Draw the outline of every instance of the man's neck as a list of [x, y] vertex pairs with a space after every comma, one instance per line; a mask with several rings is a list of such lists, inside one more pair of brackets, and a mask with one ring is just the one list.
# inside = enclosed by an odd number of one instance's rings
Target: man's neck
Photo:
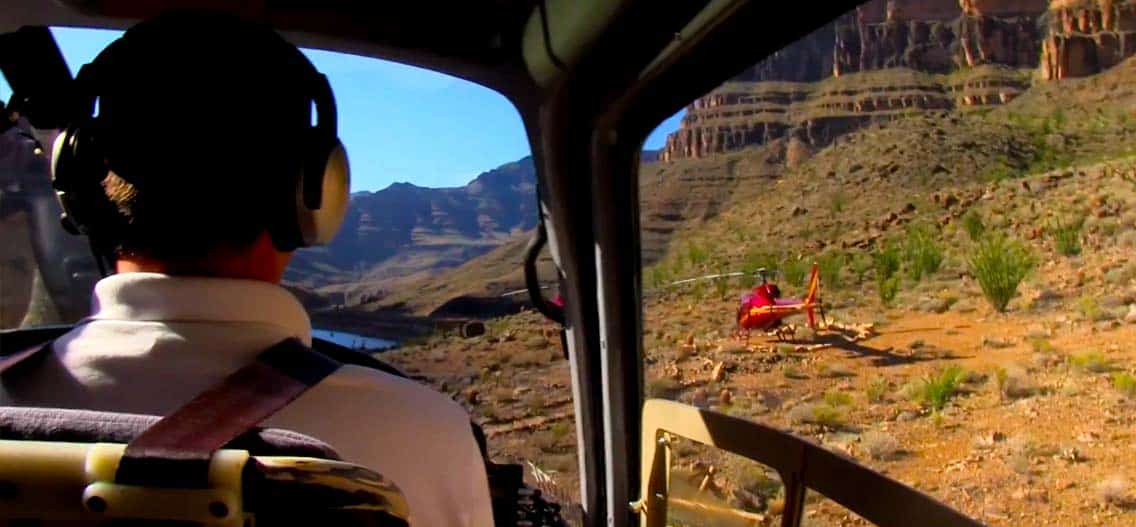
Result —
[[266, 233], [247, 247], [236, 249], [218, 249], [211, 252], [207, 257], [181, 260], [165, 260], [152, 258], [137, 254], [121, 254], [116, 263], [116, 273], [142, 272], [149, 272], [180, 276], [197, 276], [257, 280], [277, 284], [281, 282], [285, 270], [292, 254], [276, 250]]

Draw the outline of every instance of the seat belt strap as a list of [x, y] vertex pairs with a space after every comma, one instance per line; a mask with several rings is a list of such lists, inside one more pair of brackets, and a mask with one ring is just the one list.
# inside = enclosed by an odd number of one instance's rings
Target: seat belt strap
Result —
[[0, 375], [3, 375], [22, 364], [29, 363], [32, 359], [43, 356], [45, 352], [51, 349], [54, 339], [41, 344], [27, 348], [13, 354], [0, 357]]
[[260, 354], [254, 362], [240, 369], [147, 429], [127, 445], [116, 474], [116, 481], [121, 484], [185, 488], [204, 488], [208, 486], [208, 465], [214, 452], [271, 416], [338, 369], [341, 363], [311, 349], [295, 338], [282, 341]]

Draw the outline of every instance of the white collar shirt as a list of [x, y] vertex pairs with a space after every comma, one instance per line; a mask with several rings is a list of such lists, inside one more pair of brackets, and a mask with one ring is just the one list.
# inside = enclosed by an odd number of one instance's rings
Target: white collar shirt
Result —
[[[12, 406], [39, 406], [166, 415], [254, 359], [259, 352], [290, 336], [311, 343], [311, 326], [307, 314], [292, 294], [277, 285], [251, 280], [170, 276], [152, 273], [124, 273], [102, 279], [95, 288], [93, 314], [55, 342], [53, 357], [16, 385], [0, 385], [0, 404]], [[268, 420], [264, 425], [297, 431], [330, 443], [345, 460], [372, 468], [397, 483], [407, 498], [414, 526], [491, 526], [492, 516], [484, 466], [465, 411], [450, 399], [420, 384], [371, 369], [347, 365], [315, 386]]]

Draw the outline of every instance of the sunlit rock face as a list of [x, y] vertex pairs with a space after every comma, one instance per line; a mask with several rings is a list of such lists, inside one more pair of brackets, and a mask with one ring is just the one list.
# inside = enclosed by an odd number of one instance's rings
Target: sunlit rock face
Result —
[[871, 0], [762, 61], [689, 105], [679, 130], [672, 133], [659, 157], [663, 162], [700, 157], [780, 140], [793, 141], [801, 152], [822, 148], [836, 138], [874, 121], [921, 111], [960, 111], [1007, 103], [1027, 88], [1035, 78], [1052, 79], [1092, 75], [1136, 53], [1136, 0]]
[[1041, 73], [1043, 78], [1051, 80], [1092, 75], [1119, 63], [1126, 58], [1136, 54], [1136, 2], [1112, 0], [1053, 0], [1049, 8], [1046, 36], [1042, 44], [1041, 61]]

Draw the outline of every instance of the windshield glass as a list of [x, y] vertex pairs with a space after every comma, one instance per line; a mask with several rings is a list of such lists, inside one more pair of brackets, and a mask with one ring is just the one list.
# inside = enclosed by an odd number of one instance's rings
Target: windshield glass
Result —
[[[1130, 455], [1136, 360], [1136, 264], [1128, 257], [1136, 240], [1136, 100], [1133, 96], [1136, 48], [1111, 46], [1113, 35], [1132, 33], [1132, 2], [950, 2], [870, 1], [750, 67], [689, 104], [654, 160], [640, 168], [644, 309], [644, 362], [647, 396], [675, 400], [788, 430], [917, 488], [989, 525], [1133, 525], [1136, 458]], [[683, 446], [675, 465], [694, 485], [670, 501], [671, 519], [683, 525], [740, 525], [759, 517], [779, 524], [783, 487], [755, 465]], [[855, 516], [810, 492], [804, 513], [807, 525], [860, 525]], [[714, 519], [690, 519], [699, 510], [715, 510]]]
[[[339, 134], [351, 161], [351, 199], [342, 229], [330, 245], [299, 250], [285, 273], [284, 284], [307, 308], [317, 336], [381, 359], [460, 402], [485, 429], [494, 461], [532, 464], [532, 473], [554, 478], [560, 491], [549, 494], [565, 501], [577, 495], [574, 422], [567, 368], [557, 328], [526, 310], [527, 296], [520, 295], [522, 250], [537, 222], [535, 171], [523, 125], [513, 105], [498, 93], [460, 79], [391, 62], [319, 50], [303, 51], [329, 79], [338, 104]], [[66, 235], [59, 227], [59, 210], [50, 187], [46, 153], [35, 149], [55, 132], [32, 130], [25, 120], [5, 133], [5, 149], [1, 149], [0, 242], [5, 247], [0, 268], [2, 330], [74, 322], [88, 314], [91, 289], [98, 276], [83, 238]], [[51, 29], [72, 73], [95, 57], [119, 32], [66, 28]], [[52, 272], [65, 257], [74, 272], [51, 277], [64, 287], [49, 287], [42, 276]], [[6, 103], [13, 95], [7, 84], [0, 84], [0, 94]], [[58, 261], [44, 255], [61, 253]]]
[[[309, 305], [322, 307], [376, 304], [393, 292], [408, 294], [418, 286], [397, 287], [400, 281], [431, 276], [482, 254], [531, 229], [536, 222], [534, 178], [522, 124], [512, 104], [495, 92], [459, 79], [387, 61], [318, 50], [304, 50], [317, 68], [328, 76], [339, 106], [339, 134], [348, 152], [352, 169], [352, 200], [344, 226], [330, 246], [302, 250], [290, 265], [285, 282]], [[11, 239], [5, 268], [3, 328], [72, 322], [86, 315], [91, 280], [45, 295], [31, 295], [38, 271], [31, 242], [31, 202], [55, 211], [50, 195], [47, 156], [31, 153], [54, 135], [54, 131], [33, 131], [26, 121], [9, 130], [4, 201], [5, 239]], [[52, 33], [73, 75], [122, 32], [71, 28], [52, 28]], [[87, 257], [83, 239], [61, 235], [55, 219], [39, 222], [51, 245], [67, 244], [74, 259]], [[25, 316], [32, 298], [70, 304], [66, 312]], [[406, 306], [411, 311], [431, 311], [449, 299], [444, 292]], [[7, 82], [0, 82], [0, 97], [6, 102], [13, 96]], [[43, 196], [29, 192], [28, 183], [29, 179]]]

